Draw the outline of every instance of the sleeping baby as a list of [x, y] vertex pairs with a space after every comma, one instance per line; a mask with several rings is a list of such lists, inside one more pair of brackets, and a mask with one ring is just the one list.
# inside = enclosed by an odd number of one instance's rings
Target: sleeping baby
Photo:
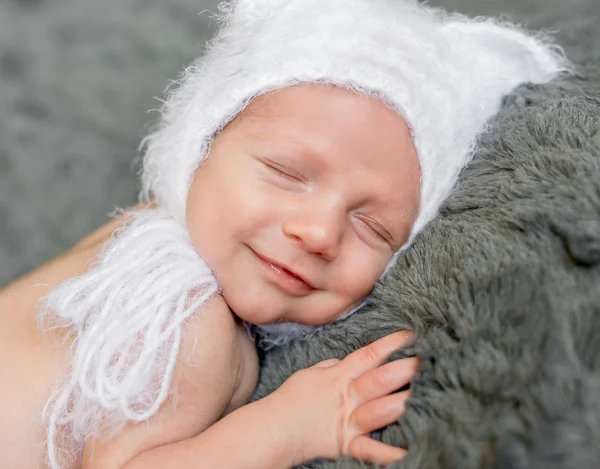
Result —
[[176, 86], [167, 92], [159, 125], [145, 138], [141, 204], [124, 212], [57, 258], [10, 284], [0, 294], [0, 352], [3, 374], [0, 428], [0, 451], [11, 469], [146, 469], [172, 467], [288, 468], [318, 457], [334, 459], [342, 454], [383, 465], [404, 457], [406, 450], [372, 439], [370, 433], [398, 420], [411, 393], [406, 388], [417, 369], [416, 357], [386, 362], [388, 355], [414, 340], [410, 331], [397, 331], [339, 360], [330, 359], [293, 375], [273, 394], [248, 404], [258, 378], [257, 344], [269, 348], [303, 336], [307, 340], [324, 325], [340, 321], [364, 305], [376, 283], [439, 210], [473, 153], [476, 138], [500, 107], [502, 97], [523, 82], [545, 83], [570, 68], [550, 39], [490, 20], [472, 20], [404, 0], [240, 0], [219, 5], [220, 30], [202, 57], [182, 74]]

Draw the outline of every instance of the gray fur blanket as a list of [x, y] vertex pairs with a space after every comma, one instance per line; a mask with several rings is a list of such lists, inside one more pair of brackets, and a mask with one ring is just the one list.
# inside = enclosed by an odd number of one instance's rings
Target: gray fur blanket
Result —
[[[412, 395], [404, 418], [377, 434], [386, 443], [410, 446], [409, 456], [394, 467], [428, 469], [458, 468], [539, 469], [600, 468], [600, 99], [599, 42], [594, 50], [583, 46], [596, 38], [573, 32], [563, 42], [572, 41], [571, 57], [579, 61], [580, 76], [545, 86], [523, 86], [508, 96], [489, 133], [482, 136], [474, 162], [463, 173], [460, 186], [439, 215], [400, 261], [388, 279], [376, 286], [372, 301], [362, 311], [308, 341], [300, 341], [263, 355], [260, 382], [254, 398], [268, 394], [293, 372], [331, 356], [341, 358], [353, 350], [396, 329], [409, 327], [417, 332], [418, 340], [412, 352], [421, 357], [420, 373], [412, 383]], [[356, 461], [342, 460], [335, 462], [316, 461], [310, 468], [356, 468], [366, 466]]]
[[[415, 329], [419, 340], [409, 352], [421, 356], [421, 370], [412, 385], [412, 396], [404, 419], [377, 434], [385, 442], [410, 445], [409, 456], [397, 468], [583, 469], [600, 467], [600, 68], [600, 3], [596, 0], [442, 0], [430, 2], [471, 15], [505, 13], [516, 21], [527, 21], [530, 27], [558, 29], [557, 39], [580, 69], [580, 76], [541, 87], [523, 86], [505, 100], [504, 107], [482, 139], [475, 159], [463, 175], [460, 187], [384, 282], [376, 286], [371, 304], [344, 322], [328, 328], [309, 341], [299, 341], [261, 355], [261, 376], [255, 399], [269, 393], [296, 370], [329, 357], [340, 357], [400, 327]], [[153, 117], [145, 114], [170, 77], [199, 53], [201, 42], [210, 35], [212, 24], [197, 12], [215, 8], [217, 1], [173, 0], [166, 2], [150, 0], [11, 0], [0, 5], [0, 285], [63, 249], [104, 221], [112, 206], [132, 203], [137, 187], [131, 162], [144, 127]], [[333, 462], [316, 461], [313, 468], [363, 468], [356, 460]]]
[[[420, 373], [412, 383], [412, 396], [402, 420], [379, 433], [384, 442], [410, 446], [409, 456], [397, 468], [597, 468], [600, 463], [600, 98], [586, 95], [585, 86], [572, 82], [542, 87], [523, 87], [506, 99], [504, 110], [493, 123], [493, 131], [482, 137], [476, 158], [464, 173], [462, 183], [442, 211], [384, 282], [376, 286], [371, 303], [344, 322], [328, 328], [317, 336], [265, 354], [256, 398], [270, 392], [294, 371], [329, 357], [343, 358], [347, 353], [396, 329], [409, 328], [417, 332], [418, 340], [412, 352], [421, 357]], [[318, 463], [312, 467], [362, 467], [358, 462]]]

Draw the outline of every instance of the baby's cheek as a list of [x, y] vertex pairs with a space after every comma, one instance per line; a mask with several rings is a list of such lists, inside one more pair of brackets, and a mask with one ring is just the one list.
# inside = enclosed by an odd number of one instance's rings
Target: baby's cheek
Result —
[[243, 215], [243, 219], [247, 221], [262, 217], [262, 214], [273, 204], [273, 200], [265, 195], [254, 183], [249, 185], [243, 185], [235, 190], [228, 194], [228, 203], [231, 213], [238, 215]]
[[340, 294], [352, 301], [366, 297], [372, 289], [379, 277], [383, 273], [388, 261], [384, 256], [379, 253], [371, 252], [363, 249], [361, 250], [356, 250], [353, 255], [350, 255], [344, 269], [340, 269]]

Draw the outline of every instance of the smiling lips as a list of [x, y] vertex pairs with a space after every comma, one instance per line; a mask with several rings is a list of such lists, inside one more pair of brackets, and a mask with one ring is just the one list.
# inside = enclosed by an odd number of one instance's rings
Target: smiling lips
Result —
[[258, 254], [256, 254], [258, 258], [265, 267], [266, 272], [272, 282], [276, 284], [281, 289], [294, 296], [304, 296], [310, 293], [316, 289], [300, 276], [287, 268]]

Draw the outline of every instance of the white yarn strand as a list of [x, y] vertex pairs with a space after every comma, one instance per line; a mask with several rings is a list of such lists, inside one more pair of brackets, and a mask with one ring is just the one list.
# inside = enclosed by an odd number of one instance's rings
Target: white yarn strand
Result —
[[[134, 213], [132, 219], [107, 243], [96, 264], [84, 275], [66, 281], [47, 296], [39, 314], [43, 329], [65, 328], [66, 338], [72, 338], [72, 365], [59, 384], [44, 411], [44, 417], [47, 423], [47, 456], [51, 469], [61, 469], [60, 452], [68, 452], [58, 440], [64, 443], [72, 439], [79, 453], [86, 439], [97, 434], [100, 427], [115, 431], [127, 422], [141, 422], [153, 416], [168, 397], [178, 354], [184, 322], [202, 307], [208, 298], [218, 291], [218, 285], [209, 268], [195, 250], [184, 227], [156, 208]], [[78, 453], [68, 455], [74, 459]]]

